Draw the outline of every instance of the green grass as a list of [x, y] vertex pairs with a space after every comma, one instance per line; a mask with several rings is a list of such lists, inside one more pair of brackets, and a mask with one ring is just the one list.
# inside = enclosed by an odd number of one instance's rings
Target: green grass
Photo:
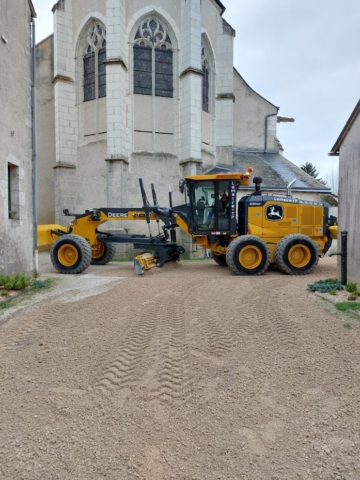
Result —
[[360, 303], [358, 302], [340, 302], [335, 304], [336, 309], [340, 311], [355, 310], [360, 310]]
[[344, 328], [349, 329], [353, 328], [352, 327], [350, 323], [346, 323], [342, 326], [344, 326]]

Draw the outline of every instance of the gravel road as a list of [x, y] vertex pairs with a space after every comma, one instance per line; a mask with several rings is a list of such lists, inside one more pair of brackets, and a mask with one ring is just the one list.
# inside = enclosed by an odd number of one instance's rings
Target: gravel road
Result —
[[[336, 258], [322, 258], [315, 272], [308, 276], [287, 276], [272, 268], [262, 277], [238, 277], [211, 261], [184, 261], [135, 276], [131, 263], [112, 263], [105, 267], [90, 267], [84, 275], [62, 277], [51, 290], [18, 300], [15, 306], [0, 313], [0, 479], [87, 480], [97, 479], [131, 480], [300, 479], [360, 480], [360, 322], [336, 311], [332, 305], [305, 289], [308, 283], [336, 276]], [[44, 276], [60, 277], [53, 269], [46, 254], [41, 255]]]

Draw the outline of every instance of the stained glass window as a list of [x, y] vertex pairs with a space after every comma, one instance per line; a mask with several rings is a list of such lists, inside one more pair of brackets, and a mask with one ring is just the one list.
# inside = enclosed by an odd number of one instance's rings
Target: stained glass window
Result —
[[155, 96], [173, 97], [173, 74], [172, 70], [173, 62], [173, 52], [170, 50], [165, 50], [155, 49]]
[[102, 47], [99, 51], [98, 56], [98, 82], [99, 98], [106, 97], [106, 67], [105, 63], [106, 59], [106, 43], [104, 40]]
[[148, 95], [152, 95], [152, 49], [149, 47], [144, 47], [136, 45], [134, 47], [134, 93]]
[[92, 53], [87, 53], [84, 57], [84, 101], [89, 101], [95, 99], [95, 52], [90, 52]]
[[101, 25], [94, 23], [90, 28], [87, 34], [87, 43], [83, 60], [83, 67], [84, 75], [83, 79], [84, 93], [84, 102], [93, 100], [99, 98], [106, 97], [106, 49], [105, 30]]
[[202, 69], [203, 73], [202, 82], [202, 108], [205, 112], [209, 112], [209, 70], [205, 62], [204, 61]]
[[139, 94], [169, 97], [173, 97], [173, 54], [171, 40], [164, 26], [157, 19], [151, 18], [142, 24], [135, 34], [134, 57], [134, 93]]

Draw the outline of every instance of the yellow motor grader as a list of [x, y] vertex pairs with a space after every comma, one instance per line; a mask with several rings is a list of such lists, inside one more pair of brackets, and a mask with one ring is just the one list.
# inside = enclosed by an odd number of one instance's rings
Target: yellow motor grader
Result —
[[[153, 206], [148, 202], [142, 180], [139, 180], [143, 203], [141, 208], [95, 208], [79, 214], [63, 210], [63, 214], [75, 217], [68, 227], [57, 225], [39, 225], [38, 230], [38, 247], [51, 246], [50, 257], [54, 266], [60, 273], [79, 274], [90, 265], [103, 265], [114, 259], [116, 243], [133, 244], [135, 249], [150, 250], [150, 253], [140, 254], [134, 260], [135, 271], [139, 274], [155, 266], [162, 267], [167, 261], [178, 261], [185, 250], [176, 241], [176, 229], [180, 228], [192, 237], [194, 243], [210, 251], [215, 262], [221, 266], [228, 266], [235, 275], [262, 275], [271, 263], [276, 264], [284, 273], [292, 275], [308, 274], [315, 268], [320, 257], [326, 253], [337, 236], [337, 218], [329, 215], [329, 206], [325, 203], [303, 200], [291, 197], [290, 183], [286, 195], [263, 194], [261, 190], [262, 177], [254, 177], [255, 188], [253, 193], [238, 198], [240, 187], [249, 185], [252, 168], [245, 173], [235, 173], [189, 176], [179, 182], [180, 191], [185, 195], [185, 204], [173, 206], [171, 194], [169, 209], [158, 206], [155, 190], [152, 184]], [[99, 229], [100, 225], [109, 220], [145, 220], [149, 226], [149, 236], [125, 234], [114, 235]], [[162, 222], [162, 233], [158, 226], [158, 235], [152, 236], [150, 226], [151, 221]]]

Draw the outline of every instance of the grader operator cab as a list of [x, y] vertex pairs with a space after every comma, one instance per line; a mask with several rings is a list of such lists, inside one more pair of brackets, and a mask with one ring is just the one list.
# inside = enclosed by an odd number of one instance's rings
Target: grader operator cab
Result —
[[[245, 174], [237, 173], [190, 176], [179, 182], [180, 191], [185, 194], [185, 204], [173, 207], [170, 194], [170, 208], [161, 208], [158, 204], [153, 184], [152, 186], [153, 205], [149, 205], [141, 178], [139, 182], [144, 206], [137, 208], [100, 208], [80, 214], [72, 214], [65, 210], [63, 214], [75, 217], [68, 228], [57, 225], [43, 225], [38, 228], [38, 247], [51, 245], [50, 256], [54, 266], [60, 273], [81, 273], [91, 264], [104, 265], [115, 256], [115, 243], [132, 243], [135, 249], [150, 250], [151, 253], [140, 254], [134, 260], [135, 270], [138, 275], [155, 266], [162, 267], [167, 261], [178, 261], [185, 249], [176, 243], [176, 228], [180, 228], [193, 238], [195, 244], [208, 250], [217, 264], [228, 267], [237, 275], [259, 275], [264, 273], [271, 263], [276, 263], [285, 274], [308, 274], [315, 268], [320, 256], [324, 255], [330, 247], [333, 238], [337, 238], [337, 225], [335, 216], [330, 218], [328, 204], [292, 198], [289, 188], [287, 196], [262, 194], [261, 189], [261, 177], [254, 177], [255, 190], [252, 194], [243, 196], [238, 201], [239, 187], [250, 185], [251, 167]], [[114, 235], [98, 230], [99, 225], [110, 220], [145, 220], [149, 226], [149, 235]], [[158, 226], [158, 235], [152, 236], [150, 223], [155, 220]], [[162, 233], [159, 226], [159, 221], [163, 222]]]

